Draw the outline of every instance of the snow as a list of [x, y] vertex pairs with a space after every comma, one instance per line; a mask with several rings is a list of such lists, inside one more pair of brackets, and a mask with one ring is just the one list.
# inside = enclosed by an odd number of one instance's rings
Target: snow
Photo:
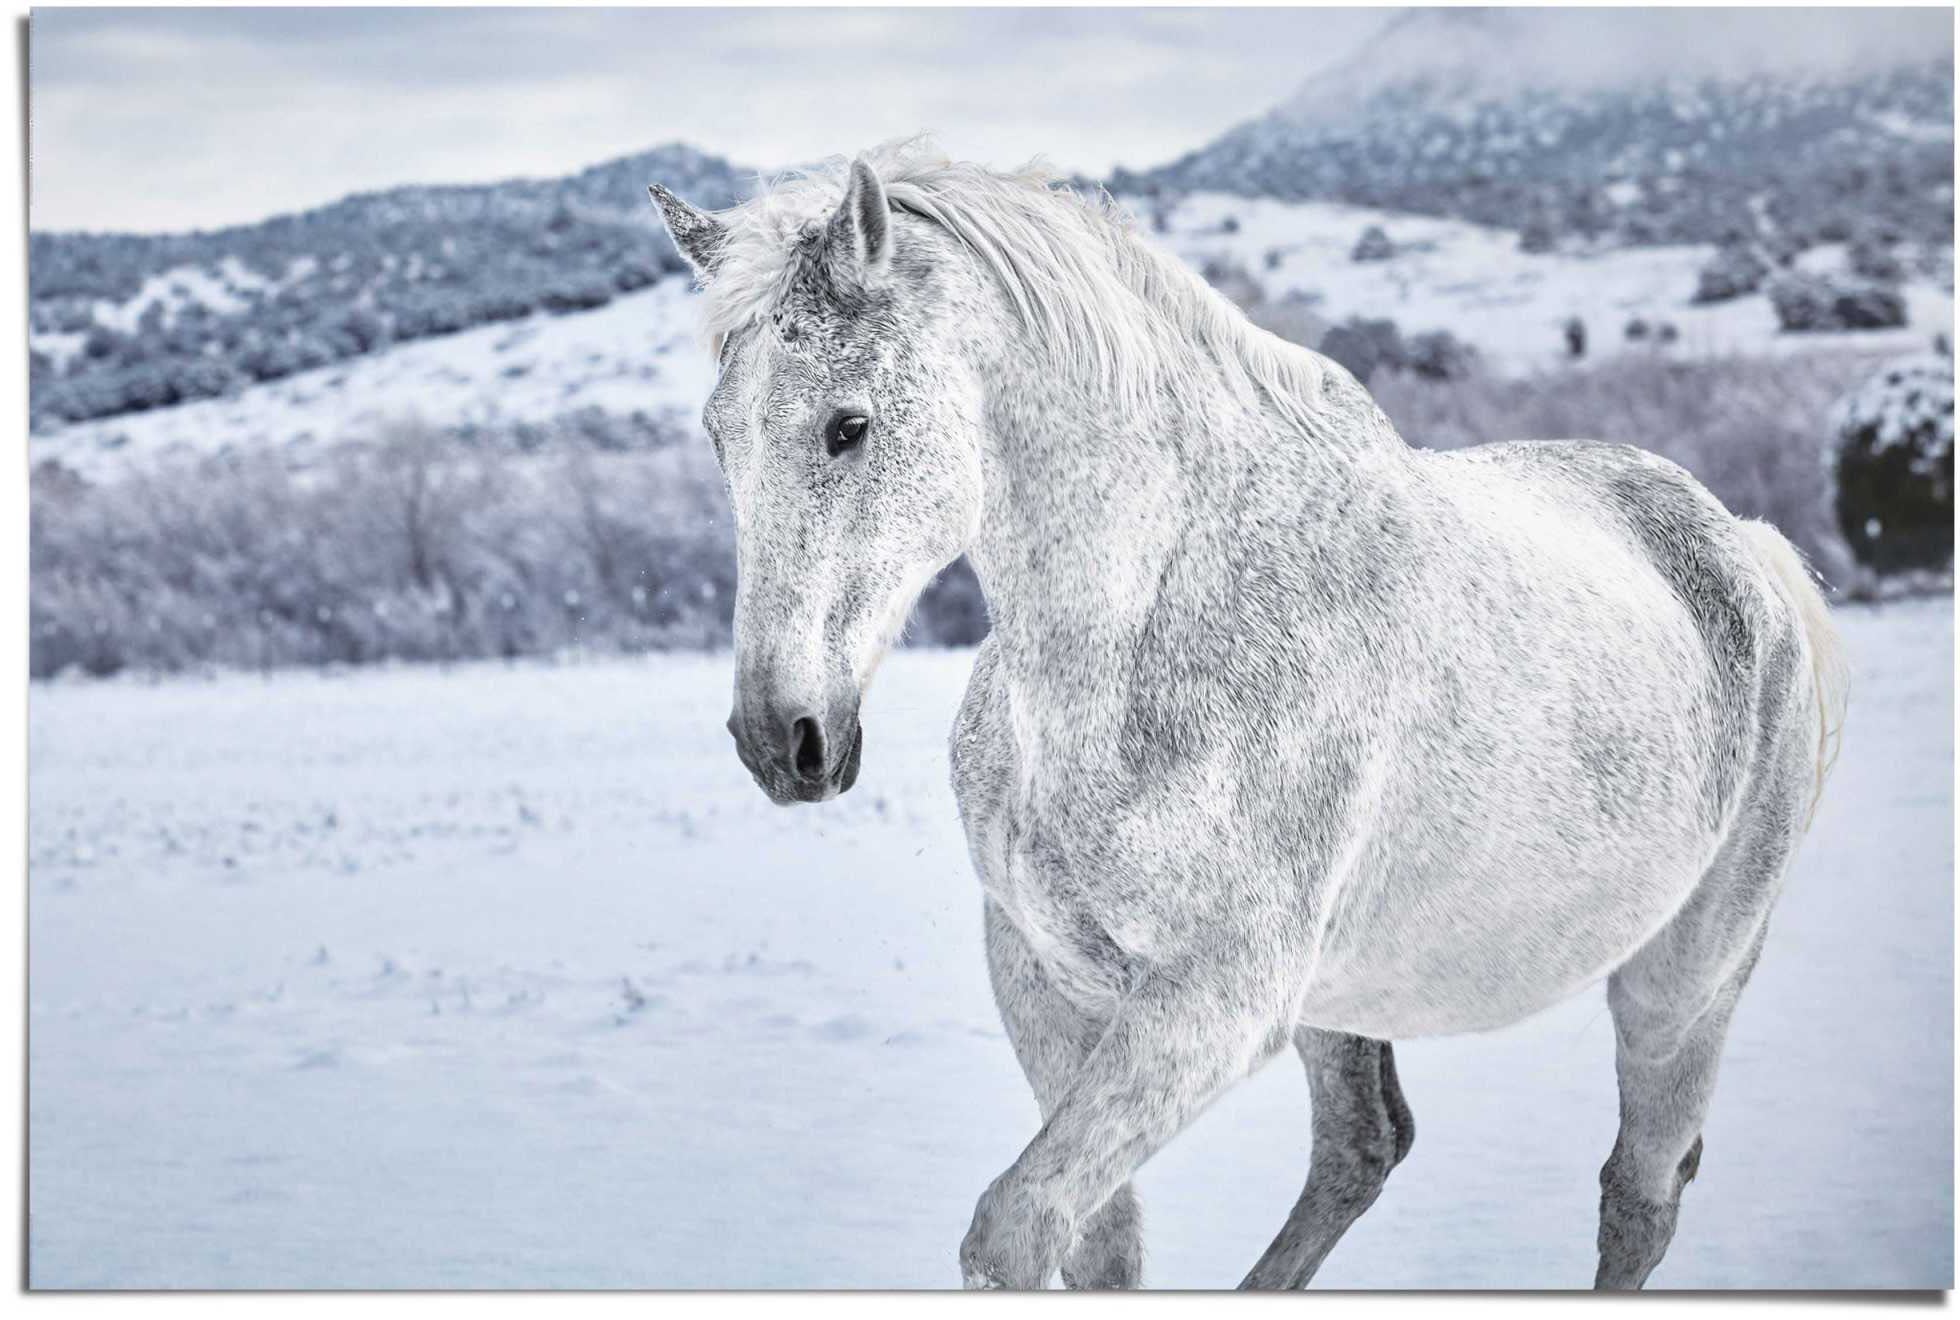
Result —
[[1837, 404], [1832, 415], [1833, 429], [1841, 436], [1868, 431], [1874, 453], [1902, 445], [1914, 446], [1914, 469], [1934, 476], [1939, 461], [1952, 453], [1954, 438], [1954, 376], [1951, 358], [1927, 353], [1895, 361], [1879, 371]]
[[[1170, 209], [1168, 234], [1146, 234], [1197, 266], [1220, 257], [1239, 264], [1272, 300], [1294, 292], [1312, 297], [1314, 313], [1333, 323], [1354, 316], [1393, 318], [1405, 333], [1445, 328], [1475, 346], [1494, 370], [1511, 374], [1550, 368], [1565, 362], [1564, 322], [1576, 314], [1588, 323], [1590, 360], [1625, 352], [1664, 352], [1677, 358], [1851, 350], [1895, 354], [1924, 349], [1936, 332], [1952, 333], [1954, 297], [1938, 283], [1917, 277], [1903, 288], [1910, 322], [1901, 330], [1781, 335], [1768, 298], [1758, 295], [1700, 307], [1687, 302], [1712, 249], [1685, 245], [1536, 255], [1520, 252], [1514, 231], [1333, 203], [1290, 203], [1201, 192]], [[63, 426], [30, 435], [32, 461], [54, 458], [87, 475], [109, 479], [137, 462], [282, 446], [301, 462], [336, 442], [371, 437], [382, 426], [414, 418], [439, 426], [546, 424], [580, 408], [647, 414], [691, 427], [715, 373], [699, 340], [686, 277], [674, 276], [589, 312], [527, 318], [412, 343], [245, 389], [235, 396]], [[1369, 225], [1382, 225], [1399, 250], [1391, 261], [1351, 261], [1355, 241]], [[1635, 318], [1675, 324], [1681, 337], [1665, 348], [1624, 338], [1624, 326]], [[1837, 269], [1845, 258], [1840, 244], [1805, 254], [1805, 268]], [[70, 353], [74, 347], [44, 334], [33, 342], [45, 352]], [[1239, 222], [1238, 233], [1220, 231], [1228, 215]], [[1276, 270], [1265, 265], [1271, 251], [1281, 254]]]
[[[1445, 329], [1474, 345], [1499, 372], [1520, 373], [1554, 366], [1564, 360], [1563, 322], [1576, 315], [1588, 323], [1590, 357], [1657, 350], [1624, 337], [1624, 326], [1634, 318], [1674, 323], [1681, 338], [1665, 351], [1680, 358], [1854, 350], [1897, 353], [1926, 348], [1935, 332], [1952, 333], [1952, 292], [1918, 277], [1903, 286], [1909, 324], [1893, 331], [1782, 335], [1769, 299], [1761, 294], [1703, 306], [1688, 303], [1712, 248], [1688, 245], [1534, 254], [1519, 251], [1517, 233], [1463, 222], [1332, 203], [1292, 203], [1199, 192], [1170, 211], [1171, 233], [1153, 236], [1196, 266], [1217, 258], [1236, 262], [1275, 299], [1293, 291], [1318, 296], [1313, 311], [1335, 323], [1351, 316], [1393, 319], [1404, 332]], [[1370, 224], [1383, 227], [1399, 252], [1392, 261], [1355, 263], [1349, 258], [1357, 238]], [[1841, 244], [1806, 254], [1810, 268], [1838, 270], [1845, 259]], [[1227, 216], [1239, 221], [1237, 233], [1219, 232]], [[1266, 268], [1266, 253], [1281, 253], [1277, 270]]]
[[[974, 1198], [1036, 1129], [1036, 1114], [995, 1017], [983, 967], [979, 900], [947, 785], [944, 743], [971, 656], [915, 651], [894, 656], [868, 702], [865, 773], [854, 793], [821, 808], [771, 808], [739, 768], [722, 728], [731, 677], [727, 656], [37, 684], [30, 699], [30, 1275], [36, 1287], [949, 1287]], [[1858, 675], [1843, 757], [1736, 1021], [1700, 1169], [1656, 1287], [1943, 1288], [1952, 1284], [1952, 602], [1938, 599], [1842, 614]], [[1572, 1287], [1591, 1281], [1597, 1169], [1615, 1129], [1610, 1023], [1596, 991], [1505, 1032], [1397, 1047], [1419, 1133], [1411, 1156], [1317, 1281], [1331, 1288]], [[1280, 1224], [1307, 1166], [1308, 1114], [1298, 1065], [1283, 1059], [1221, 1101], [1141, 1173], [1154, 1286], [1234, 1284]]]
[[1881, 111], [1869, 114], [1867, 118], [1876, 125], [1899, 137], [1919, 141], [1933, 142], [1952, 139], [1953, 135], [1953, 124], [1917, 120], [1894, 111]]
[[49, 358], [56, 369], [63, 369], [74, 356], [81, 352], [87, 341], [87, 333], [82, 331], [29, 331], [29, 351], [40, 353]]
[[154, 304], [161, 304], [167, 321], [180, 308], [195, 302], [222, 316], [243, 311], [248, 304], [243, 294], [264, 289], [266, 282], [233, 257], [225, 259], [214, 271], [191, 265], [181, 265], [148, 277], [136, 295], [120, 304], [98, 299], [94, 306], [94, 319], [99, 325], [132, 334], [144, 313]]
[[34, 461], [55, 458], [83, 473], [112, 476], [135, 454], [149, 460], [287, 446], [300, 458], [339, 441], [371, 438], [380, 427], [416, 417], [435, 425], [546, 423], [582, 407], [693, 419], [713, 383], [713, 366], [699, 342], [685, 277], [673, 277], [591, 311], [562, 317], [541, 314], [411, 343], [245, 389], [238, 395], [60, 428], [29, 438]]

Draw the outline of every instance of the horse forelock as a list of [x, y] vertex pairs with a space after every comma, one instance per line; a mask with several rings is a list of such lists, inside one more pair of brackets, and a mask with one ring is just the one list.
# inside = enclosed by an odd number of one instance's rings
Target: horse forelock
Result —
[[[886, 143], [864, 154], [895, 211], [932, 223], [951, 236], [995, 280], [1032, 341], [1050, 353], [1059, 369], [1089, 387], [1107, 390], [1128, 403], [1188, 393], [1194, 374], [1207, 372], [1250, 401], [1262, 394], [1284, 413], [1302, 420], [1317, 411], [1324, 360], [1251, 324], [1241, 311], [1182, 262], [1136, 237], [1128, 219], [1105, 193], [1085, 198], [1037, 161], [1010, 173], [946, 159], [923, 137]], [[705, 288], [704, 332], [717, 355], [726, 337], [770, 316], [786, 298], [814, 247], [810, 240], [844, 198], [850, 162], [840, 160], [766, 181], [752, 200], [721, 215], [728, 232], [719, 265]]]

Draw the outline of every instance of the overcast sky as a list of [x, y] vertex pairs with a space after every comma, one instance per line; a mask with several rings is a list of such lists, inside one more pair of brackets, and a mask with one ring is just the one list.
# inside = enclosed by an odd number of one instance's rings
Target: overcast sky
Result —
[[[801, 163], [927, 130], [953, 155], [1010, 166], [1042, 153], [1058, 166], [1100, 176], [1115, 164], [1158, 165], [1289, 99], [1309, 76], [1351, 54], [1397, 15], [1387, 9], [39, 9], [30, 22], [32, 221], [36, 229], [174, 230], [249, 221], [389, 185], [554, 175], [679, 139], [753, 168]], [[1368, 76], [1470, 59], [1488, 78], [1587, 83], [1629, 74], [1851, 65], [1906, 56], [1951, 57], [1951, 11], [1938, 10], [1583, 10], [1409, 20], [1367, 54]]]
[[37, 229], [171, 230], [247, 221], [327, 202], [350, 192], [405, 183], [481, 181], [562, 172], [677, 139], [755, 167], [802, 162], [928, 129], [951, 154], [1008, 166], [1041, 152], [1066, 170], [1161, 163], [1283, 100], [1313, 70], [1348, 52], [1386, 19], [1384, 10], [727, 9], [611, 10], [41, 10], [31, 18], [32, 225]]

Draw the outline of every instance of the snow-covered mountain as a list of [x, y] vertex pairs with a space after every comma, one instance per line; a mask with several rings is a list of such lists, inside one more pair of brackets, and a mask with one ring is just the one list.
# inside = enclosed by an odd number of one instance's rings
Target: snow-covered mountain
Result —
[[[1194, 263], [1242, 267], [1272, 300], [1290, 295], [1322, 322], [1366, 315], [1463, 335], [1492, 362], [1525, 368], [1559, 352], [1559, 325], [1574, 316], [1593, 322], [1596, 354], [1633, 320], [1678, 324], [1676, 350], [1762, 351], [1778, 340], [1775, 319], [1760, 296], [1717, 307], [1688, 305], [1708, 244], [1740, 231], [1770, 260], [1815, 269], [1837, 266], [1854, 238], [1902, 270], [1904, 314], [1891, 320], [1917, 344], [1951, 323], [1952, 46], [1907, 48], [1883, 21], [1821, 23], [1802, 11], [1586, 11], [1419, 10], [1392, 21], [1350, 58], [1310, 78], [1291, 99], [1197, 152], [1144, 174], [1119, 170], [1109, 186]], [[31, 408], [38, 450], [70, 457], [327, 437], [411, 406], [439, 425], [534, 426], [585, 408], [668, 417], [701, 372], [678, 301], [683, 267], [644, 199], [653, 178], [710, 207], [738, 201], [756, 173], [677, 143], [553, 179], [394, 189], [247, 226], [177, 235], [33, 234], [30, 249]], [[1381, 225], [1400, 247], [1381, 264], [1346, 260], [1365, 225]]]
[[1290, 100], [1179, 160], [1142, 173], [1119, 171], [1111, 186], [1122, 192], [1224, 191], [1259, 197], [1338, 200], [1536, 231], [1546, 243], [1565, 236], [1633, 243], [1717, 241], [1731, 231], [1763, 234], [1797, 249], [1875, 224], [1921, 240], [1951, 241], [1953, 84], [1952, 46], [1911, 48], [1875, 18], [1867, 42], [1841, 19], [1811, 42], [1793, 43], [1784, 29], [1810, 21], [1790, 11], [1416, 10], [1392, 22], [1348, 59], [1308, 80]]
[[[1567, 359], [1564, 325], [1575, 316], [1590, 328], [1592, 360], [1633, 352], [1689, 359], [1842, 350], [1899, 352], [1924, 347], [1936, 333], [1952, 333], [1951, 283], [1915, 271], [1900, 286], [1907, 322], [1894, 330], [1784, 335], [1768, 299], [1759, 295], [1699, 305], [1690, 302], [1706, 247], [1658, 245], [1578, 252], [1526, 253], [1511, 230], [1326, 202], [1288, 202], [1203, 192], [1161, 205], [1144, 221], [1152, 236], [1234, 296], [1293, 318], [1283, 332], [1305, 335], [1353, 317], [1391, 318], [1407, 332], [1445, 331], [1474, 347], [1488, 369], [1511, 375], [1551, 367]], [[345, 439], [371, 438], [393, 423], [415, 419], [492, 443], [545, 435], [555, 426], [610, 432], [619, 446], [659, 445], [692, 430], [714, 368], [698, 339], [686, 276], [674, 274], [587, 311], [555, 316], [543, 313], [409, 342], [185, 404], [43, 428], [31, 438], [32, 454], [94, 477], [109, 477], [133, 461], [250, 451], [276, 445], [303, 463]], [[1379, 227], [1395, 252], [1388, 260], [1356, 261], [1351, 255], [1358, 236]], [[1797, 259], [1797, 269], [1828, 272], [1843, 268], [1843, 245], [1820, 245]]]
[[30, 237], [30, 310], [34, 418], [39, 428], [196, 403], [416, 341], [452, 335], [480, 325], [595, 309], [684, 269], [646, 199], [645, 183], [656, 178], [713, 207], [731, 204], [747, 192], [755, 175], [688, 146], [677, 144], [616, 159], [559, 179], [509, 181], [490, 185], [397, 188], [246, 226], [174, 235], [40, 233]]

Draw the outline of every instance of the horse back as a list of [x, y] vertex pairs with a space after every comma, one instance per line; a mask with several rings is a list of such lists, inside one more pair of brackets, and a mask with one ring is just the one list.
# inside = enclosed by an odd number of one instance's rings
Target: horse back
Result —
[[[1744, 532], [1744, 524], [1687, 471], [1671, 461], [1630, 445], [1583, 441], [1510, 442], [1466, 452], [1520, 482], [1538, 487], [1573, 519], [1599, 523], [1632, 548], [1641, 573], [1659, 582], [1693, 630], [1708, 722], [1708, 808], [1715, 817], [1726, 816], [1766, 725], [1778, 721], [1789, 698], [1789, 677], [1800, 662], [1802, 628], [1783, 597], [1768, 580], [1763, 561]], [[1608, 607], [1625, 581], [1602, 580]]]

